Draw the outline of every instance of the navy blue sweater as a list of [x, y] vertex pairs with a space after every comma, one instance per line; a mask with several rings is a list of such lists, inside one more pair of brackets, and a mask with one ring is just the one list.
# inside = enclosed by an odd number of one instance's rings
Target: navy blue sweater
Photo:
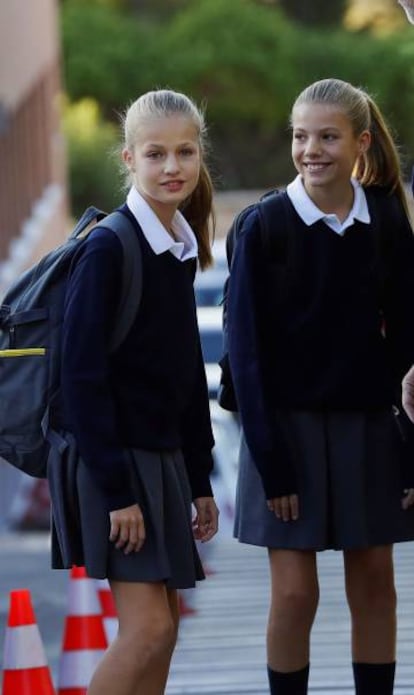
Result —
[[109, 510], [128, 506], [135, 502], [130, 487], [125, 447], [149, 450], [172, 450], [182, 448], [194, 498], [211, 495], [209, 476], [212, 466], [211, 450], [214, 443], [211, 428], [207, 387], [198, 331], [193, 286], [195, 259], [181, 262], [169, 252], [157, 255], [153, 252], [132, 215], [125, 206], [122, 210], [133, 220], [142, 249], [143, 281], [142, 299], [136, 319], [126, 339], [116, 352], [109, 354], [108, 345], [114, 327], [122, 282], [122, 247], [117, 237], [110, 231], [97, 229], [80, 249], [68, 284], [63, 327], [62, 382], [65, 427], [74, 433], [82, 457], [106, 495]]
[[380, 276], [377, 246], [371, 226], [357, 221], [341, 237], [320, 221], [308, 227], [292, 208], [296, 250], [295, 275], [283, 301], [278, 297], [281, 269], [272, 263], [268, 253], [261, 247], [257, 211], [250, 213], [241, 232], [234, 254], [229, 285], [227, 317], [230, 364], [246, 440], [262, 479], [267, 498], [297, 492], [294, 464], [289, 450], [277, 425], [276, 410], [285, 408], [295, 410], [375, 410], [389, 407], [394, 399], [396, 385], [414, 360], [414, 238], [405, 211], [394, 196], [389, 202], [393, 226], [387, 230], [387, 276], [384, 282]]

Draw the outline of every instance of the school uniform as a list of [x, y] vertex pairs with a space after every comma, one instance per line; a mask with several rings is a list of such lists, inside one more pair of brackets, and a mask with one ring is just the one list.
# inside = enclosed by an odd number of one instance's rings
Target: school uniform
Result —
[[[236, 506], [235, 535], [240, 541], [268, 547], [305, 549], [360, 548], [414, 539], [414, 510], [401, 510], [402, 489], [414, 485], [414, 460], [408, 468], [403, 460], [404, 452], [392, 412], [396, 387], [414, 359], [414, 323], [411, 316], [414, 297], [414, 240], [408, 218], [394, 195], [389, 200], [393, 227], [387, 230], [387, 284], [383, 294], [378, 271], [378, 251], [372, 225], [373, 194], [354, 181], [354, 206], [344, 222], [319, 210], [307, 195], [300, 177], [295, 178], [284, 194], [289, 198], [296, 255], [292, 285], [282, 301], [276, 296], [280, 273], [261, 246], [257, 212], [253, 210], [247, 218], [235, 249], [229, 286], [227, 317], [230, 364], [243, 428]], [[283, 523], [267, 508], [266, 499], [298, 493], [300, 519]]]
[[[172, 239], [144, 199], [133, 187], [121, 211], [129, 217], [135, 226], [142, 253], [143, 291], [135, 322], [122, 345], [112, 354], [108, 348], [116, 318], [122, 275], [122, 247], [116, 236], [108, 230], [95, 229], [79, 252], [69, 280], [65, 305], [62, 346], [62, 421], [60, 431], [67, 445], [63, 458], [71, 460], [68, 494], [57, 471], [65, 469], [65, 461], [53, 451], [49, 478], [58, 503], [53, 518], [54, 523], [52, 561], [54, 567], [69, 567], [74, 557], [85, 565], [89, 576], [127, 581], [164, 581], [169, 587], [186, 588], [204, 576], [193, 537], [191, 525], [191, 500], [212, 494], [209, 477], [212, 467], [213, 438], [210, 421], [208, 394], [197, 323], [193, 286], [197, 252], [196, 238], [180, 212], [173, 218], [173, 228], [178, 241]], [[139, 503], [144, 516], [146, 539], [140, 552], [126, 555], [109, 541], [109, 511]], [[77, 523], [69, 530], [68, 513]]]

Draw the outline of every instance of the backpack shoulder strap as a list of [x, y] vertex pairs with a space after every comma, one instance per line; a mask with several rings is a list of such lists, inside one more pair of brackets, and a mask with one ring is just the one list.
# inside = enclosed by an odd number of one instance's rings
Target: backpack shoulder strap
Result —
[[107, 217], [107, 214], [101, 210], [93, 206], [89, 206], [83, 213], [77, 222], [69, 237], [69, 239], [83, 238], [87, 236], [93, 227], [94, 227], [102, 220]]
[[277, 288], [277, 301], [281, 306], [293, 291], [297, 285], [303, 253], [302, 245], [297, 225], [294, 221], [294, 209], [286, 191], [278, 190], [276, 195], [272, 195], [262, 199], [259, 204], [260, 226], [263, 247], [266, 251], [266, 255], [272, 267], [271, 276]]
[[258, 206], [262, 243], [268, 254], [271, 260], [283, 262], [289, 262], [288, 245], [287, 243], [290, 226], [290, 203], [287, 194], [283, 191], [277, 190], [272, 194], [266, 196], [259, 201]]
[[[266, 201], [275, 199], [279, 193], [279, 189], [272, 189], [264, 194], [258, 202], [251, 203], [240, 211], [235, 218], [227, 234], [226, 243], [226, 252], [229, 269], [231, 266], [231, 262], [237, 240], [242, 228], [244, 221], [252, 210], [258, 208], [260, 213], [260, 205]], [[262, 228], [264, 220], [264, 215], [260, 215], [260, 222]], [[267, 223], [267, 218], [264, 222]], [[269, 218], [271, 213], [269, 211]], [[265, 207], [267, 210], [267, 205]]]
[[123, 248], [123, 267], [121, 296], [118, 310], [119, 314], [110, 345], [110, 351], [116, 350], [126, 337], [136, 317], [142, 297], [142, 256], [140, 243], [135, 229], [132, 223], [126, 215], [119, 211], [114, 211], [99, 222], [97, 226], [111, 230], [118, 236]]

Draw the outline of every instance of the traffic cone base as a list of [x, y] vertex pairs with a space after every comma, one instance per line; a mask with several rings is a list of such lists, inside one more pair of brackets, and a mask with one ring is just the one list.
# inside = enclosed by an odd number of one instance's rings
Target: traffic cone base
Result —
[[4, 643], [4, 655], [2, 695], [56, 695], [47, 663], [43, 645], [32, 605], [30, 592], [27, 588], [10, 591], [10, 607]]
[[30, 695], [49, 694], [54, 695], [55, 693], [49, 669], [44, 667], [10, 670], [4, 671], [3, 676], [3, 695]]

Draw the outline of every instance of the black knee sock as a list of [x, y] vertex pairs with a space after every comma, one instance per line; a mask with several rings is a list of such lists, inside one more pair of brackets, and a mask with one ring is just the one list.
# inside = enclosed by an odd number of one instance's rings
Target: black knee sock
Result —
[[356, 695], [392, 695], [393, 691], [395, 671], [395, 662], [380, 664], [358, 663], [353, 662], [353, 667]]
[[271, 695], [306, 695], [308, 691], [309, 663], [307, 666], [300, 670], [292, 672], [282, 673], [283, 672], [274, 671], [268, 667], [268, 676]]

